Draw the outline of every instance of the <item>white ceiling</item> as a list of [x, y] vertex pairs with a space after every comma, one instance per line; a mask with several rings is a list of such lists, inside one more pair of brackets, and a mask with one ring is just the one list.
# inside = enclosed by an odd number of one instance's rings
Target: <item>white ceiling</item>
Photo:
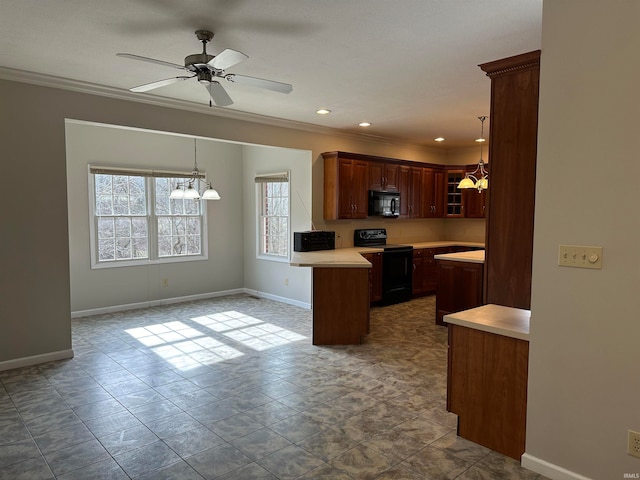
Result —
[[[542, 0], [113, 0], [0, 0], [0, 66], [123, 89], [179, 75], [180, 70], [114, 56], [119, 51], [182, 64], [185, 56], [202, 51], [194, 32], [198, 29], [212, 30], [216, 35], [206, 50], [214, 55], [229, 47], [249, 55], [248, 59], [227, 71], [293, 84], [293, 92], [287, 95], [226, 82], [222, 83], [235, 104], [224, 108], [431, 146], [449, 147], [471, 145], [481, 129], [477, 116], [489, 114], [490, 81], [476, 65], [541, 48]], [[132, 96], [153, 95], [208, 105], [208, 92], [193, 79]], [[331, 115], [319, 116], [314, 112], [321, 107], [331, 109]], [[374, 124], [365, 131], [356, 124], [365, 120]], [[439, 135], [447, 139], [440, 146], [432, 140]], [[224, 107], [212, 107], [212, 114]]]

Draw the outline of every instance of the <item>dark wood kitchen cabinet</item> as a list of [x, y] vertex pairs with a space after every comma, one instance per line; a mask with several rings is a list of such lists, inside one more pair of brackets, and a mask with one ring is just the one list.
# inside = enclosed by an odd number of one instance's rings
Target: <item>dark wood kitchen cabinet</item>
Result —
[[458, 415], [458, 436], [467, 439], [520, 461], [522, 455], [525, 451], [529, 341], [449, 323], [448, 371], [447, 378], [447, 410]]
[[436, 309], [436, 324], [444, 326], [443, 316], [448, 314], [465, 310], [479, 306], [483, 304], [483, 263], [474, 263], [461, 261], [443, 260], [436, 260], [437, 278]]
[[399, 192], [398, 180], [400, 165], [396, 163], [390, 163], [374, 161], [369, 162], [369, 190]]
[[430, 168], [423, 168], [423, 206], [422, 210], [424, 218], [440, 218], [444, 216], [444, 171], [440, 169]]
[[465, 217], [468, 218], [484, 218], [486, 211], [486, 189], [480, 192], [476, 189], [463, 189], [463, 201]]
[[371, 253], [362, 253], [361, 255], [373, 265], [369, 270], [369, 294], [370, 304], [376, 303], [382, 300], [382, 252], [375, 252]]
[[423, 167], [418, 167], [402, 165], [399, 171], [399, 190], [401, 194], [401, 199], [400, 216], [407, 218], [419, 218], [423, 216], [423, 199], [422, 195], [423, 189]]
[[422, 296], [425, 292], [425, 269], [424, 258], [426, 249], [414, 249], [412, 258], [413, 264], [412, 289], [412, 296]]
[[461, 169], [447, 169], [445, 176], [445, 192], [446, 200], [444, 216], [448, 218], [460, 218], [465, 216], [463, 197], [464, 190], [458, 188], [458, 185], [465, 176], [465, 170]]
[[336, 152], [323, 153], [324, 163], [324, 219], [330, 220], [341, 219], [358, 219], [367, 217], [368, 203], [368, 185], [369, 179], [368, 174], [369, 162], [359, 159], [340, 155]]
[[436, 292], [437, 286], [437, 273], [435, 255], [469, 250], [469, 247], [457, 246], [446, 246], [448, 247], [426, 248], [418, 248], [413, 250], [413, 285], [412, 292], [413, 296], [422, 296]]

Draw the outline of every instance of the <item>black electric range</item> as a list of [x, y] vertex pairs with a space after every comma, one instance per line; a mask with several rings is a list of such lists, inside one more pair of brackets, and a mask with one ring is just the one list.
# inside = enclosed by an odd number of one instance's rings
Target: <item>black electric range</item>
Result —
[[383, 247], [382, 276], [382, 303], [388, 305], [407, 301], [411, 299], [412, 293], [413, 259], [413, 247], [409, 245], [387, 244], [387, 233], [385, 228], [377, 229], [355, 229], [354, 234], [354, 247]]

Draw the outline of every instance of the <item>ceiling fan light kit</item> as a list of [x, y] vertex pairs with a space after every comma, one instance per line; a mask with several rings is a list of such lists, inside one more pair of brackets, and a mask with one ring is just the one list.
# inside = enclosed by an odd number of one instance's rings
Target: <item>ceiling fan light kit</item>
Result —
[[226, 49], [216, 56], [208, 54], [206, 50], [207, 43], [211, 41], [214, 35], [211, 31], [198, 29], [195, 33], [198, 40], [202, 42], [203, 50], [199, 53], [186, 56], [184, 60], [184, 66], [165, 61], [128, 53], [116, 53], [117, 56], [183, 70], [191, 74], [187, 76], [182, 75], [137, 86], [129, 89], [133, 92], [145, 92], [195, 77], [199, 83], [206, 87], [213, 103], [217, 106], [228, 106], [233, 104], [232, 99], [217, 79], [221, 78], [233, 83], [271, 90], [280, 93], [289, 94], [292, 90], [292, 86], [285, 83], [237, 74], [226, 73], [226, 69], [231, 67], [249, 58], [245, 53], [230, 49]]

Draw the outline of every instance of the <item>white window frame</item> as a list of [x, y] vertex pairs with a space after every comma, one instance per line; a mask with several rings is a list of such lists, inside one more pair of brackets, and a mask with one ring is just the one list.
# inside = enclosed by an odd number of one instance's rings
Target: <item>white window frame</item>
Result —
[[[158, 257], [158, 241], [157, 216], [155, 212], [156, 191], [155, 182], [155, 177], [181, 178], [192, 177], [190, 172], [177, 172], [127, 168], [97, 167], [88, 164], [89, 217], [91, 269], [115, 268], [156, 264], [202, 261], [208, 259], [208, 234], [206, 201], [200, 200], [201, 250], [200, 254], [165, 257]], [[97, 232], [98, 217], [96, 213], [95, 175], [92, 169], [108, 174], [117, 175], [133, 175], [145, 177], [147, 230], [148, 240], [148, 258], [136, 259], [100, 261], [98, 257]], [[200, 172], [203, 179], [204, 173]]]
[[[256, 258], [262, 260], [287, 263], [290, 261], [291, 253], [291, 180], [290, 171], [285, 172], [269, 173], [256, 175], [255, 179], [256, 189]], [[262, 202], [263, 200], [263, 185], [266, 183], [288, 183], [287, 210], [287, 229], [285, 239], [287, 243], [286, 246], [287, 254], [283, 255], [267, 254], [262, 251], [263, 227]]]

